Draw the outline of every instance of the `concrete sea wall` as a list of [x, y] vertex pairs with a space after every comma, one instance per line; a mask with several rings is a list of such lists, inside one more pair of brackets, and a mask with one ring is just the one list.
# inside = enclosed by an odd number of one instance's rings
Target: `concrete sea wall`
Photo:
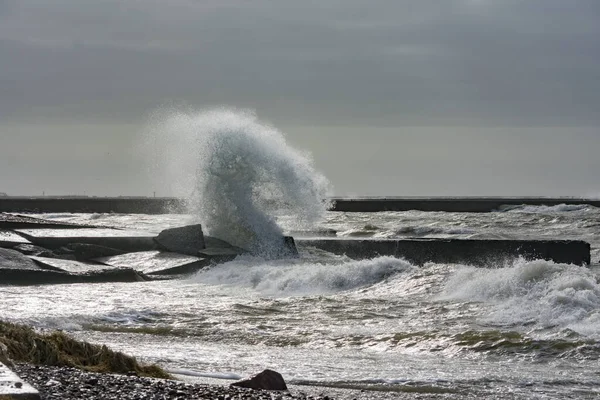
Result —
[[[600, 199], [570, 198], [492, 197], [381, 197], [379, 198], [331, 198], [331, 211], [356, 212], [404, 211], [414, 210], [427, 211], [462, 212], [490, 212], [507, 205], [541, 205], [552, 206], [562, 204], [579, 205], [584, 203], [600, 208]], [[146, 197], [0, 197], [0, 212], [61, 212], [130, 213], [158, 214], [165, 213], [185, 213], [185, 200], [171, 197], [152, 198]]]

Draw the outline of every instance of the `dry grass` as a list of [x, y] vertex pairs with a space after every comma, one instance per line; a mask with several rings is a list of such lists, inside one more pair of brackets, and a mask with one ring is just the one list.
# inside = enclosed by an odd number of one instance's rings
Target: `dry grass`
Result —
[[23, 362], [36, 364], [79, 368], [88, 371], [110, 373], [130, 373], [134, 372], [140, 376], [144, 376], [160, 378], [170, 378], [169, 374], [156, 365], [140, 365], [135, 358], [122, 353], [113, 351], [105, 346], [94, 345], [83, 341], [78, 341], [59, 331], [48, 334], [41, 334], [36, 332], [28, 326], [4, 322], [0, 321], [0, 343], [6, 346], [8, 357], [15, 362]]

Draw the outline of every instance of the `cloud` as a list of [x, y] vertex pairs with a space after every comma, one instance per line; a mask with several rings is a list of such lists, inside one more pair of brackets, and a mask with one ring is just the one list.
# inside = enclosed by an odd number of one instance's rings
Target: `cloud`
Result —
[[333, 0], [316, 2], [226, 1], [125, 1], [109, 0], [82, 3], [74, 0], [45, 1], [24, 0], [17, 2], [3, 1], [0, 6], [0, 57], [4, 62], [0, 74], [0, 118], [15, 120], [38, 118], [93, 120], [128, 120], [141, 118], [153, 108], [172, 101], [200, 105], [228, 104], [256, 109], [263, 115], [290, 123], [414, 125], [598, 125], [600, 121], [600, 72], [596, 66], [600, 60], [598, 3], [592, 0], [470, 1], [383, 1]]

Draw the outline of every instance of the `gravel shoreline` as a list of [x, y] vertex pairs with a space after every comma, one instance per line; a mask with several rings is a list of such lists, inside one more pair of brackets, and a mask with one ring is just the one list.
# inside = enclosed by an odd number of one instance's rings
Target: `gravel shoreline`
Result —
[[20, 377], [40, 391], [41, 400], [51, 400], [55, 399], [68, 400], [82, 399], [97, 400], [161, 400], [170, 399], [183, 400], [206, 399], [229, 400], [283, 400], [292, 399], [315, 400], [351, 400], [426, 399], [457, 398], [450, 395], [367, 391], [307, 386], [290, 386], [289, 392], [271, 392], [232, 387], [228, 385], [194, 384], [179, 381], [123, 375], [95, 373], [83, 371], [79, 369], [25, 364], [17, 364], [13, 369]]

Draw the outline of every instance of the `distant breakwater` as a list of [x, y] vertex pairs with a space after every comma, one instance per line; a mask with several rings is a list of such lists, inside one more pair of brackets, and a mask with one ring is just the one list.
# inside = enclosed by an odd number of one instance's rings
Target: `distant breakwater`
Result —
[[[414, 210], [425, 211], [460, 212], [491, 212], [505, 206], [529, 205], [534, 206], [579, 205], [586, 204], [600, 208], [600, 199], [592, 199], [565, 197], [544, 198], [540, 197], [362, 197], [360, 198], [331, 198], [331, 211], [354, 212], [407, 211]], [[19, 197], [0, 197], [0, 212], [62, 212], [85, 213], [134, 213], [147, 214], [186, 213], [186, 202], [182, 199], [170, 197]]]

